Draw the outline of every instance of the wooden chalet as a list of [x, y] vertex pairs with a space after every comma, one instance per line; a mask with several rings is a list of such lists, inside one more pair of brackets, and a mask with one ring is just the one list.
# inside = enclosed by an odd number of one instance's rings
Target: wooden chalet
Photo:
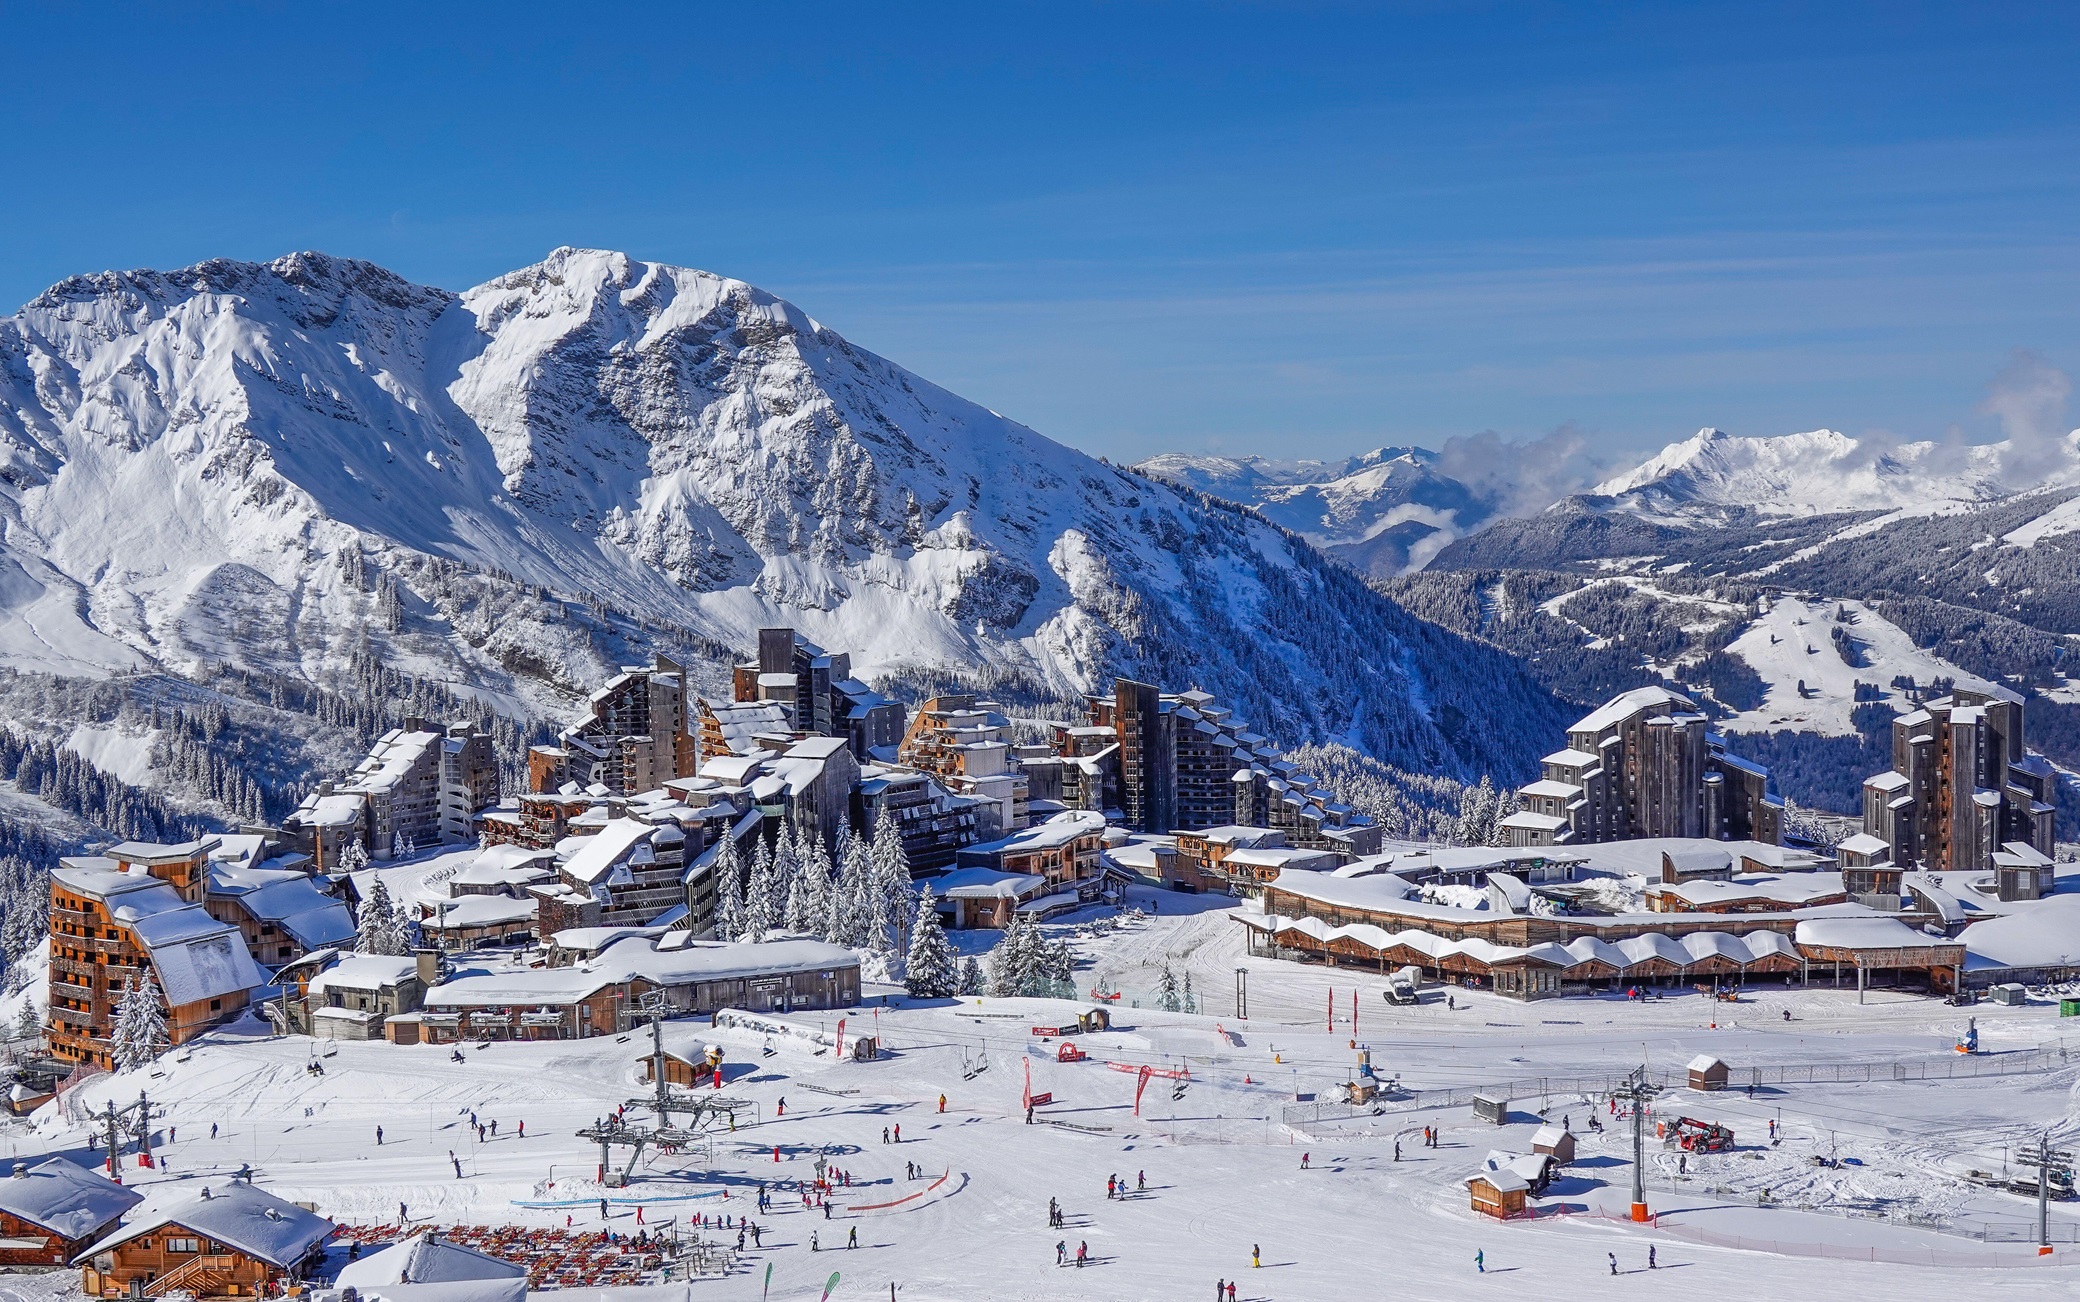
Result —
[[140, 1194], [63, 1158], [52, 1158], [35, 1165], [27, 1159], [14, 1161], [11, 1175], [0, 1179], [0, 1266], [61, 1266], [70, 1262], [86, 1246], [110, 1231], [125, 1213], [142, 1201]]
[[323, 1246], [336, 1229], [332, 1221], [245, 1183], [233, 1180], [161, 1185], [131, 1213], [123, 1225], [77, 1255], [84, 1290], [89, 1297], [116, 1298], [135, 1293], [152, 1296], [183, 1293], [196, 1298], [256, 1297], [285, 1291], [322, 1258]]

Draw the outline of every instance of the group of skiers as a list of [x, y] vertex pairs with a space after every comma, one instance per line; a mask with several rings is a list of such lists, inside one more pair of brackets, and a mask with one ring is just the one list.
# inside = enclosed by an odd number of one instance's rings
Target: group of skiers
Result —
[[[1128, 1192], [1127, 1182], [1116, 1175], [1108, 1175], [1106, 1199], [1125, 1198]], [[1145, 1192], [1145, 1170], [1137, 1172], [1135, 1192]]]

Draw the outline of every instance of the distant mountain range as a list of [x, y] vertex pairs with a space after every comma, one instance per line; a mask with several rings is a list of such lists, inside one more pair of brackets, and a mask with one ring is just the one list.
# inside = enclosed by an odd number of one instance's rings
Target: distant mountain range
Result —
[[1437, 470], [1438, 454], [1422, 448], [1390, 446], [1334, 462], [1164, 454], [1139, 463], [1135, 469], [1250, 506], [1367, 575], [1390, 575], [1421, 568], [1441, 547], [1495, 519], [1496, 509], [1463, 483]]
[[1393, 764], [1451, 774], [1525, 773], [1565, 712], [1508, 654], [1416, 619], [1276, 524], [1069, 449], [854, 345], [789, 303], [736, 280], [605, 251], [562, 249], [463, 293], [415, 284], [370, 263], [320, 254], [74, 277], [0, 322], [0, 665], [83, 679], [127, 671], [199, 679], [227, 668], [331, 685], [379, 664], [442, 682], [514, 716], [553, 717], [621, 665], [665, 649], [713, 691], [762, 625], [791, 624], [897, 692], [969, 684], [1058, 712], [1117, 673], [1214, 692], [1259, 730], [1288, 743], [1339, 740]]
[[2080, 486], [2080, 433], [2028, 444], [1893, 443], [1825, 430], [1771, 437], [1737, 437], [1709, 428], [1575, 494], [1556, 481], [1548, 493], [1495, 491], [1498, 481], [1514, 489], [1538, 473], [1535, 465], [1510, 476], [1508, 462], [1520, 452], [1506, 443], [1492, 444], [1503, 470], [1485, 466], [1478, 482], [1453, 477], [1440, 453], [1418, 447], [1387, 447], [1334, 462], [1164, 453], [1135, 468], [1249, 506], [1372, 577], [1388, 577], [1424, 569], [1456, 542], [1504, 520], [1617, 513], [1680, 528], [1747, 512], [1760, 517], [1794, 517], [1857, 512], [1930, 512], [1989, 502], [2049, 487]]

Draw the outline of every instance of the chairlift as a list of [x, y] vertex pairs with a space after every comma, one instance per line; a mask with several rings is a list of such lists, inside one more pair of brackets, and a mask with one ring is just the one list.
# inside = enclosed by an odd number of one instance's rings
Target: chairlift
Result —
[[773, 1057], [777, 1055], [777, 1050], [770, 1037], [765, 1039], [762, 1048], [762, 1056], [768, 1058]]
[[1186, 1095], [1189, 1088], [1189, 1082], [1180, 1079], [1173, 1086], [1171, 1093], [1172, 1102], [1181, 1101]]
[[970, 1060], [967, 1050], [962, 1048], [962, 1074], [964, 1080], [972, 1080], [987, 1070], [990, 1062], [985, 1052]]

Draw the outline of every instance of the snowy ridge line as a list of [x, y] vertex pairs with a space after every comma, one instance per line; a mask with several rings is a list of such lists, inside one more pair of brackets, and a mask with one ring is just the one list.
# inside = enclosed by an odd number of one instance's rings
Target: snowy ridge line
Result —
[[[1728, 1090], [1764, 1085], [1833, 1084], [1965, 1078], [2055, 1071], [2076, 1065], [2066, 1041], [2061, 1040], [2054, 1046], [2000, 1053], [1956, 1054], [1948, 1058], [1854, 1063], [1821, 1063], [1747, 1068], [1748, 1081], [1728, 1084]], [[1367, 1105], [1314, 1102], [1289, 1105], [1282, 1110], [1282, 1119], [1290, 1125], [1377, 1115], [1389, 1111], [1470, 1105], [1475, 1095], [1505, 1094], [1512, 1099], [1535, 1095], [1612, 1093], [1628, 1084], [1632, 1077], [1605, 1075], [1588, 1077], [1544, 1077], [1411, 1092], [1403, 1098]], [[1663, 1088], [1684, 1087], [1688, 1076], [1664, 1071], [1647, 1073], [1649, 1081]]]

